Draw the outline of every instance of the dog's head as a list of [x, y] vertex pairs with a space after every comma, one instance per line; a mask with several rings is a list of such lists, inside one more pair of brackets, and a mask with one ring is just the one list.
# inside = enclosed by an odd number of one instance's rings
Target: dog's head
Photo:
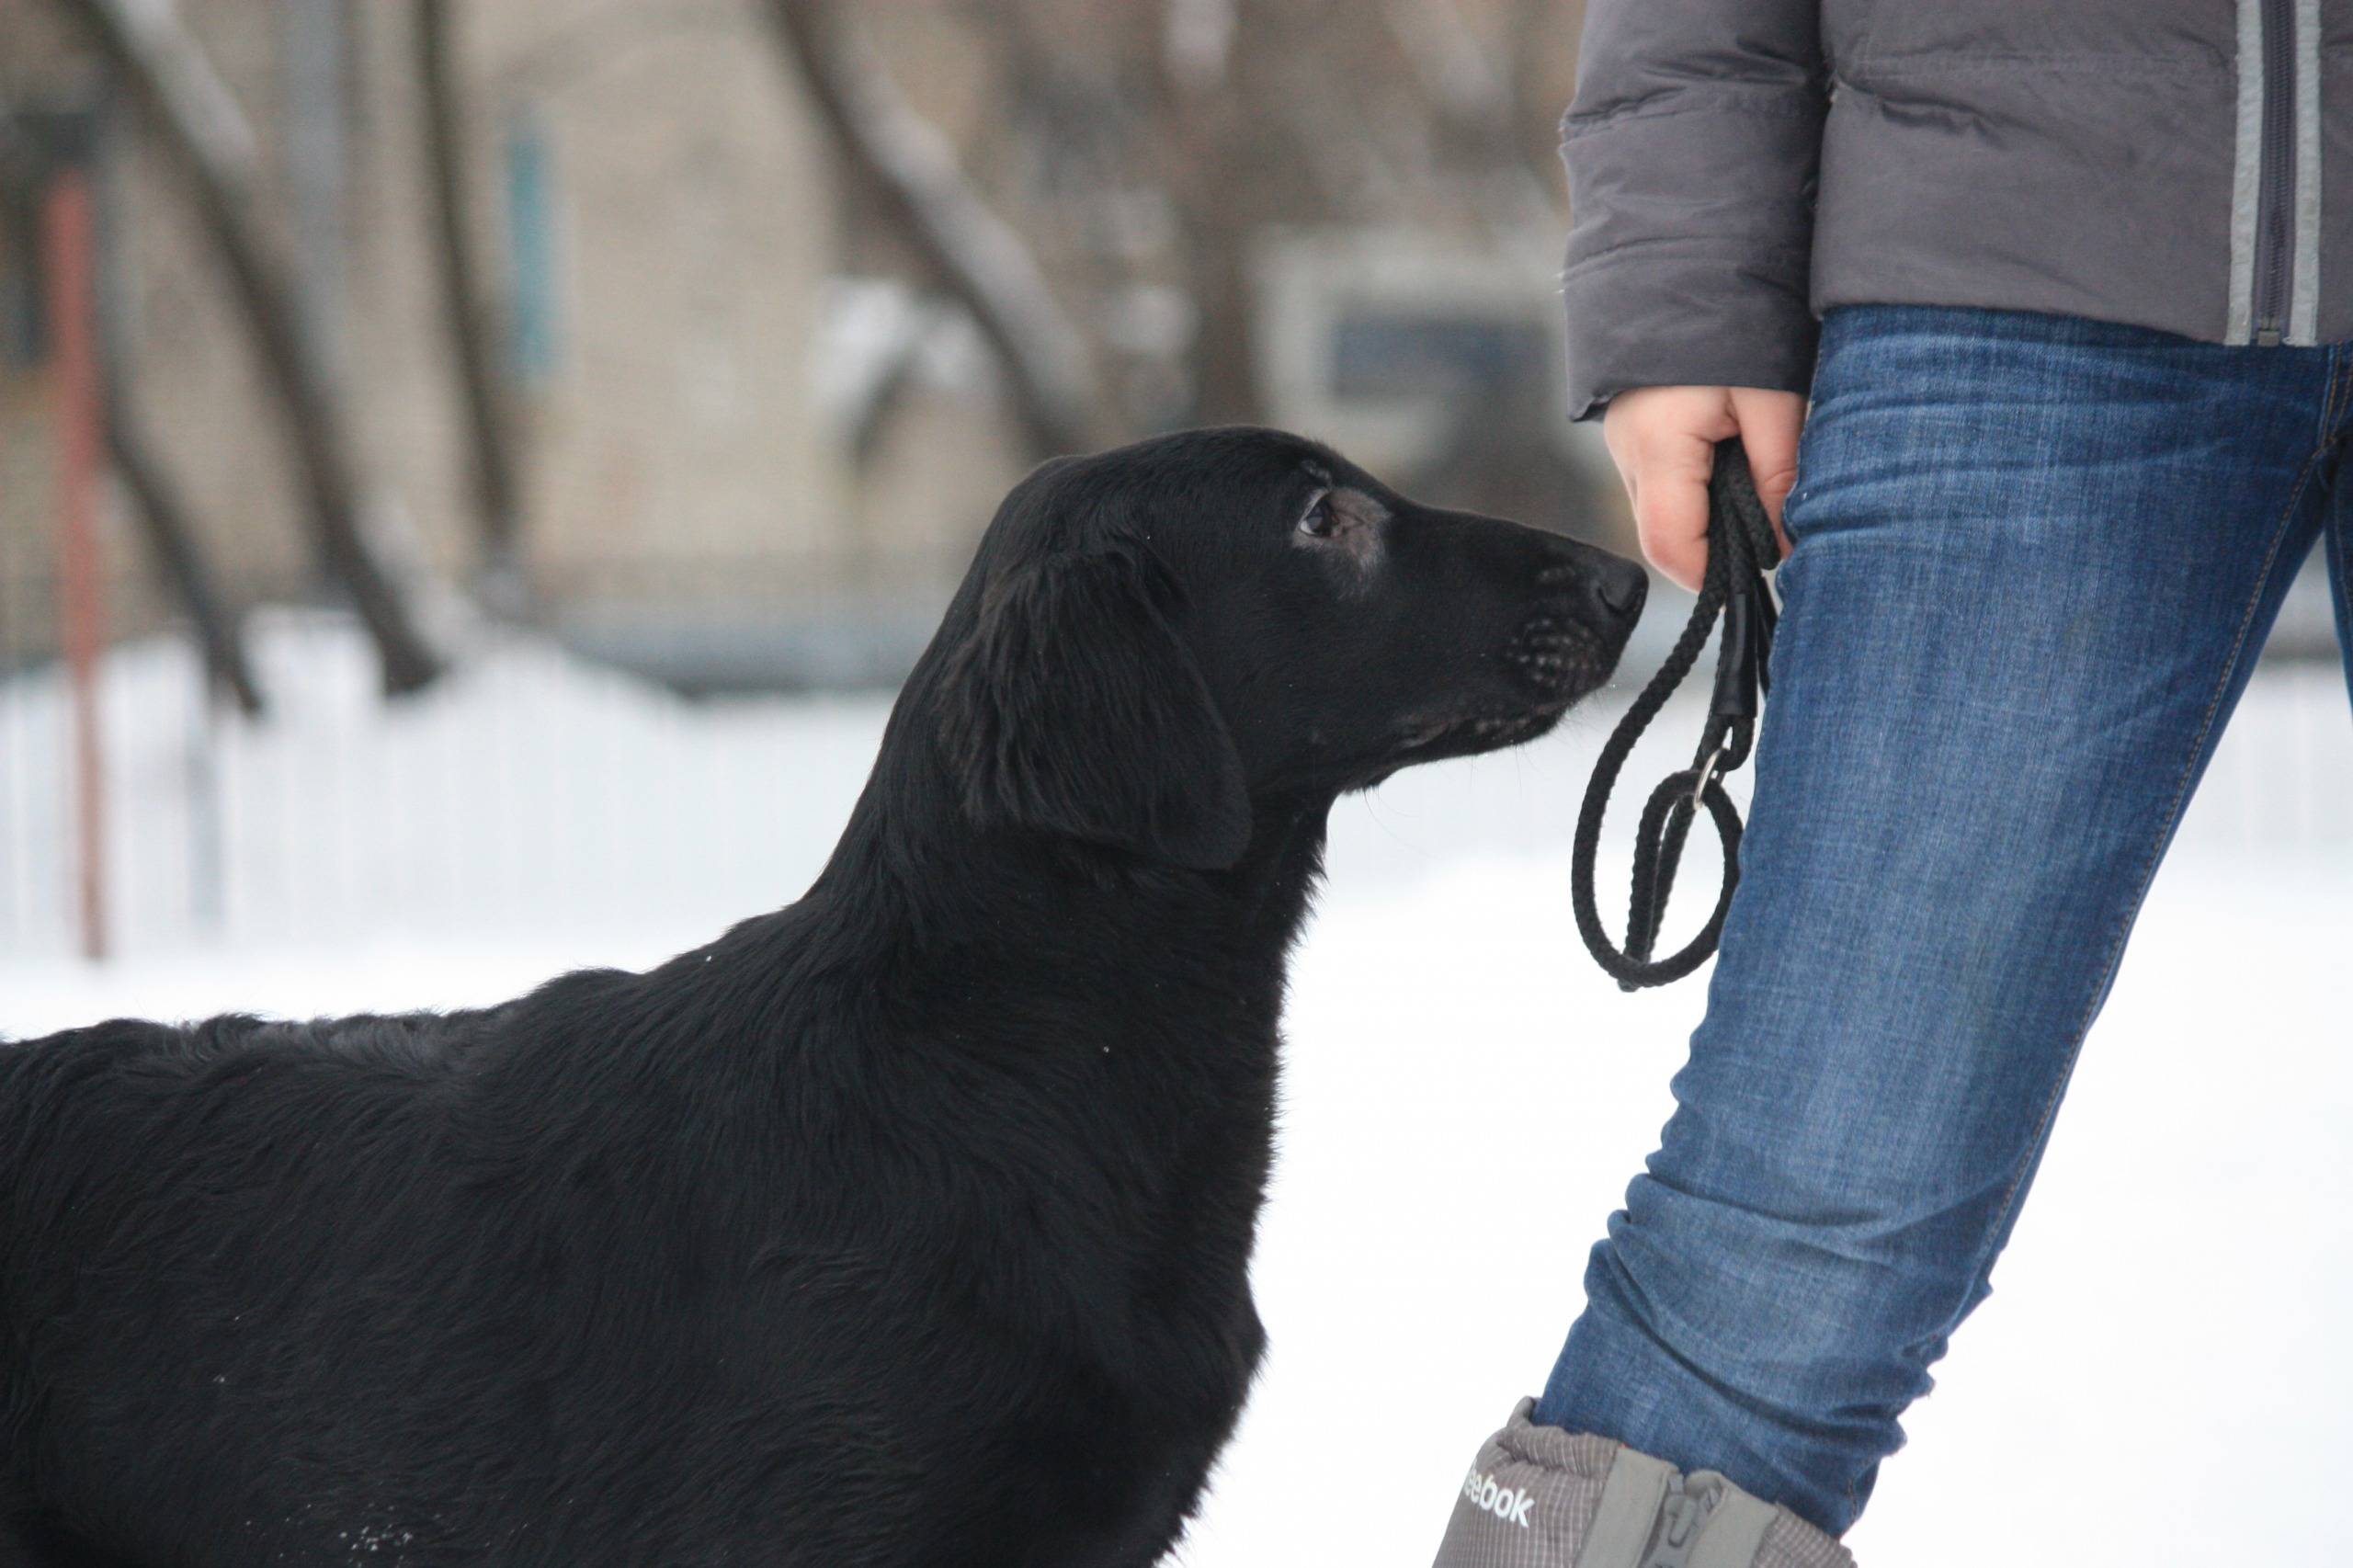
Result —
[[1311, 800], [1368, 786], [1413, 763], [1496, 749], [1537, 737], [1608, 676], [1644, 600], [1645, 577], [1634, 564], [1559, 537], [1498, 519], [1427, 508], [1403, 497], [1326, 448], [1278, 431], [1238, 428], [1186, 433], [1040, 467], [1006, 496], [919, 676], [953, 789], [978, 823], [1040, 830], [1198, 869], [1233, 866], [1250, 842], [1256, 801]]

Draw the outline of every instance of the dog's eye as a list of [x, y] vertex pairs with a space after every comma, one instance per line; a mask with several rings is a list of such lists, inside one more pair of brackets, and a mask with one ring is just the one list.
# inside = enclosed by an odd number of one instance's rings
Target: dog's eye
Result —
[[1319, 489], [1312, 496], [1297, 525], [1299, 531], [1316, 537], [1327, 537], [1332, 532], [1335, 521], [1331, 502], [1331, 492], [1327, 489]]

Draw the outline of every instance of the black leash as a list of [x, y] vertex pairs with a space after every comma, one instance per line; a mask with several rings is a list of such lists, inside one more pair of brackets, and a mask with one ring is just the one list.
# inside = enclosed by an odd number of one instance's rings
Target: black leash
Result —
[[[1743, 824], [1721, 780], [1745, 763], [1751, 752], [1777, 613], [1764, 573], [1779, 560], [1778, 546], [1738, 438], [1717, 444], [1710, 486], [1709, 552], [1700, 592], [1688, 622], [1664, 664], [1638, 696], [1601, 752], [1579, 816], [1572, 865], [1573, 903], [1580, 934], [1597, 963], [1627, 991], [1667, 983], [1691, 973], [1714, 952], [1738, 878], [1737, 854]], [[1604, 816], [1620, 772], [1639, 737], [1691, 670], [1720, 615], [1724, 623], [1709, 718], [1691, 767], [1670, 775], [1652, 792], [1638, 824], [1627, 939], [1623, 950], [1613, 945], [1599, 918], [1595, 890], [1595, 863]], [[1689, 945], [1665, 960], [1652, 957], [1689, 827], [1702, 804], [1716, 826], [1723, 855], [1722, 890], [1710, 919]]]

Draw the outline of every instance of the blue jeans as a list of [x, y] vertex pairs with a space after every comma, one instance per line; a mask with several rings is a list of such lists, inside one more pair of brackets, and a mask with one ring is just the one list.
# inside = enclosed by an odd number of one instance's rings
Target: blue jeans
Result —
[[1588, 1266], [1586, 1301], [1536, 1409], [1539, 1421], [1615, 1437], [1686, 1468], [1711, 1468], [1836, 1534], [1852, 1524], [1954, 1329], [1979, 1301], [2036, 1168], [2079, 1046], [2106, 996], [2140, 903], [2300, 563], [2325, 535], [2341, 638], [2352, 622], [2353, 485], [2342, 482], [2343, 440], [2353, 421], [2353, 348], [2229, 348], [2065, 317], [1870, 306], [1828, 320], [1788, 522], [1792, 543], [1740, 883], [1670, 1122]]

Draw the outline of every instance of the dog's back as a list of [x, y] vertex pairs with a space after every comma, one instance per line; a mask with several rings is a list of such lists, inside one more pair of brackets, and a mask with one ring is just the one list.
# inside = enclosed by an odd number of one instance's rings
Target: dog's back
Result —
[[[1102, 1459], [1057, 1439], [1051, 1412], [1015, 1409], [1034, 1389], [1033, 1369], [950, 1324], [911, 1260], [961, 1256], [940, 1195], [906, 1187], [906, 1170], [962, 1186], [961, 1136], [942, 1127], [920, 1148], [888, 1149], [889, 1061], [836, 989], [777, 979], [803, 919], [789, 911], [650, 974], [576, 973], [493, 1012], [277, 1024], [233, 1016], [183, 1028], [125, 1020], [0, 1048], [0, 1380], [6, 1380], [0, 1504], [39, 1502], [30, 1528], [77, 1546], [32, 1562], [75, 1562], [85, 1540], [146, 1562], [206, 1547], [225, 1560], [321, 1561], [347, 1535], [412, 1563], [582, 1562], [742, 1539], [745, 1513], [796, 1562], [920, 1562], [956, 1549], [928, 1534], [949, 1518], [962, 1545], [1036, 1538], [1036, 1518], [1090, 1511], [1051, 1495], [1062, 1477], [1103, 1472]], [[966, 1133], [1020, 1138], [986, 1111], [1000, 1085], [964, 1083]], [[761, 1039], [794, 1040], [792, 1077], [762, 1090]], [[949, 1460], [937, 1446], [1007, 1444]], [[770, 1107], [798, 1131], [780, 1143]]]
[[[70, 1561], [51, 1533], [63, 1513], [44, 1481], [72, 1469], [46, 1418], [52, 1399], [53, 1335], [104, 1333], [105, 1269], [97, 1244], [120, 1227], [150, 1147], [137, 1134], [138, 1101], [118, 1096], [111, 1086], [127, 1079], [154, 1085], [180, 1078], [250, 1023], [224, 1017], [202, 1044], [191, 1032], [140, 1020], [116, 1020], [34, 1040], [0, 1043], [0, 1544], [32, 1562]], [[177, 1097], [168, 1094], [147, 1099], [149, 1108]], [[84, 1291], [85, 1274], [97, 1289]]]
[[[341, 1289], [372, 1273], [354, 1263], [373, 1249], [391, 1260], [435, 1214], [433, 1104], [452, 1049], [482, 1015], [284, 1024], [232, 1016], [185, 1028], [124, 1020], [0, 1047], [0, 1497], [36, 1498], [53, 1527], [100, 1517], [116, 1531], [142, 1514], [203, 1513], [222, 1501], [252, 1495], [244, 1482], [270, 1461], [247, 1450], [237, 1381], [301, 1382], [302, 1359], [352, 1350], [381, 1301], [327, 1301], [310, 1284], [332, 1277]], [[281, 1437], [299, 1437], [301, 1413], [292, 1409]], [[303, 1333], [323, 1335], [323, 1343], [292, 1351]]]

